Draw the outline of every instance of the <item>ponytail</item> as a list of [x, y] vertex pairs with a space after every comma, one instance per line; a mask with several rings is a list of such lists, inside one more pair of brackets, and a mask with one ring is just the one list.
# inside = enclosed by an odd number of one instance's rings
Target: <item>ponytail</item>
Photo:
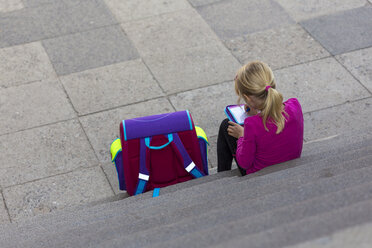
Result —
[[268, 131], [268, 129], [266, 123], [268, 119], [272, 120], [277, 127], [276, 135], [277, 134], [278, 134], [284, 129], [285, 123], [285, 119], [283, 115], [284, 111], [283, 104], [283, 98], [282, 94], [272, 87], [267, 87], [267, 85], [265, 91], [268, 93], [264, 102], [263, 109], [261, 110], [261, 114], [263, 119], [263, 123], [266, 131]]

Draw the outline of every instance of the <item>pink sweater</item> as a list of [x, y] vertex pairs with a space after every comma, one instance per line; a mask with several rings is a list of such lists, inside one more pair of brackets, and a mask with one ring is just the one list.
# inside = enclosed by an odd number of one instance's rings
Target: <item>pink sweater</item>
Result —
[[298, 100], [294, 98], [292, 98], [284, 102], [286, 112], [288, 115], [283, 132], [276, 134], [277, 127], [269, 121], [267, 121], [267, 126], [269, 132], [265, 130], [261, 115], [257, 115], [246, 118], [244, 122], [244, 137], [238, 138], [237, 145], [236, 158], [240, 167], [246, 169], [247, 174], [253, 173], [266, 167], [271, 165], [280, 163], [300, 157], [302, 151], [303, 139], [303, 116], [301, 106]]

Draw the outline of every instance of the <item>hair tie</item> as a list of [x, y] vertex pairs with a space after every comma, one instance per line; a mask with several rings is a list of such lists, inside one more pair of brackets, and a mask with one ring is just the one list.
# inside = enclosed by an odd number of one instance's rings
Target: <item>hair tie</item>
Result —
[[265, 88], [265, 91], [269, 91], [267, 90], [272, 87], [270, 85], [269, 86], [268, 84]]

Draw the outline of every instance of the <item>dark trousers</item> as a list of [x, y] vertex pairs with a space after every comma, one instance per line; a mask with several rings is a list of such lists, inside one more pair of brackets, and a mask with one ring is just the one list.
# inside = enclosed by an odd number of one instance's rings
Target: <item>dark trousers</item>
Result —
[[[228, 123], [229, 119], [224, 119], [226, 120], [223, 120], [220, 126], [217, 142], [217, 148], [218, 166], [217, 171], [219, 172], [224, 171], [231, 170], [232, 162], [233, 158], [236, 158], [235, 157], [237, 146], [237, 139], [233, 137], [228, 134], [227, 129], [229, 125]], [[243, 176], [246, 175], [246, 171], [237, 164], [239, 163], [235, 160], [235, 161], [240, 172]]]

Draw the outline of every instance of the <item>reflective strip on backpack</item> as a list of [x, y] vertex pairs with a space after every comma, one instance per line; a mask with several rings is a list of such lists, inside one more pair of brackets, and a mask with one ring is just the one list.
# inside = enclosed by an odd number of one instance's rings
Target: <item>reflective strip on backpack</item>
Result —
[[196, 165], [195, 166], [194, 162], [191, 162], [185, 169], [186, 171], [190, 173], [190, 171], [194, 169]]
[[145, 139], [141, 137], [140, 142], [140, 161], [138, 181], [137, 188], [135, 194], [135, 195], [140, 194], [144, 192], [146, 188], [147, 182], [149, 179], [149, 171], [147, 170], [146, 163], [146, 149], [147, 147], [145, 143]]
[[[203, 172], [202, 172], [197, 168], [195, 164], [191, 159], [177, 133], [175, 133], [173, 134], [174, 138], [173, 142], [178, 150], [180, 155], [181, 155], [183, 162], [184, 169], [194, 176], [195, 177], [197, 177], [204, 176]], [[193, 173], [191, 172], [196, 170], [197, 172], [193, 174]]]
[[149, 175], [144, 175], [146, 174], [139, 173], [139, 177], [137, 178], [147, 181], [149, 180]]

